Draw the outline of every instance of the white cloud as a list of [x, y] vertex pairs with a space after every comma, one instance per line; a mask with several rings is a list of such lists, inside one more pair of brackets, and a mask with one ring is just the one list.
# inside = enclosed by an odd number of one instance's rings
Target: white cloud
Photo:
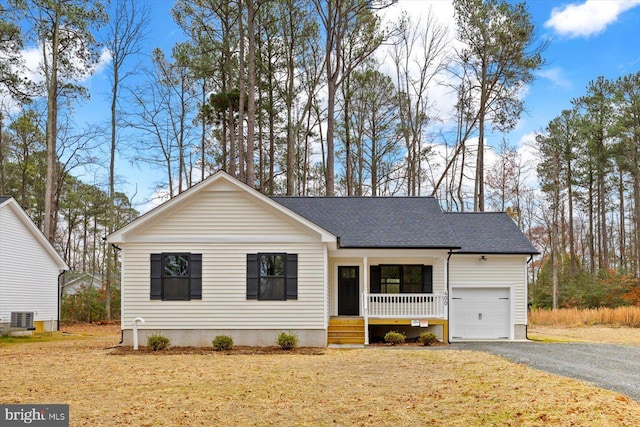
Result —
[[25, 61], [26, 77], [31, 81], [38, 83], [43, 81], [44, 77], [40, 69], [42, 62], [42, 53], [41, 48], [37, 46], [35, 46], [22, 50], [21, 54]]
[[[42, 70], [42, 46], [32, 46], [21, 51], [22, 56], [24, 60], [26, 71], [25, 77], [34, 82], [37, 83], [44, 81], [44, 76]], [[93, 76], [100, 73], [105, 70], [112, 60], [112, 54], [108, 49], [104, 48], [101, 52], [97, 62], [91, 67], [84, 71], [82, 75], [77, 78], [76, 83], [82, 83], [88, 80]], [[73, 60], [79, 64], [81, 60], [78, 58]]]
[[98, 61], [95, 65], [91, 71], [87, 76], [88, 79], [92, 75], [99, 74], [107, 68], [112, 61], [112, 54], [109, 49], [103, 48], [99, 57]]
[[605, 30], [607, 26], [616, 21], [619, 15], [628, 10], [640, 5], [640, 0], [608, 1], [588, 0], [580, 4], [575, 3], [552, 9], [550, 19], [545, 23], [545, 27], [551, 28], [561, 35], [571, 38], [582, 37], [587, 37], [599, 34]]
[[548, 68], [537, 71], [536, 74], [539, 77], [547, 79], [551, 81], [554, 85], [562, 88], [569, 89], [573, 86], [570, 80], [564, 76], [564, 73], [562, 69], [557, 67], [551, 67], [553, 68]]

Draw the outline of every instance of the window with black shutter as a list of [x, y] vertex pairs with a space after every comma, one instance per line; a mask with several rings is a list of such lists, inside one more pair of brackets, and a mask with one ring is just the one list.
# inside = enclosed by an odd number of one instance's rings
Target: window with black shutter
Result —
[[268, 300], [285, 300], [298, 298], [297, 283], [297, 276], [298, 258], [297, 254], [277, 253], [259, 253], [257, 254], [247, 254], [247, 290], [246, 295], [247, 299]]
[[202, 299], [202, 255], [189, 253], [162, 253], [160, 254], [151, 254], [151, 279], [150, 298], [168, 301], [172, 300], [176, 301], [196, 299]]
[[370, 268], [370, 293], [433, 293], [433, 287], [432, 266], [428, 265], [372, 265]]

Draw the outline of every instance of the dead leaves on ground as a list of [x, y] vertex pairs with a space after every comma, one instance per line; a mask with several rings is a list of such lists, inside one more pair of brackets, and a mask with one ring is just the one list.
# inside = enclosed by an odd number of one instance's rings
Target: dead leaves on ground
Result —
[[0, 348], [0, 391], [4, 403], [70, 403], [72, 426], [164, 425], [168, 426], [229, 425], [387, 425], [391, 426], [466, 425], [640, 425], [640, 403], [619, 394], [599, 389], [581, 382], [540, 372], [487, 354], [454, 350], [420, 350], [354, 349], [350, 350], [320, 349], [323, 354], [235, 354], [231, 356], [212, 351], [157, 354], [113, 349], [119, 341], [119, 331], [106, 332], [83, 330], [84, 339], [13, 345]]

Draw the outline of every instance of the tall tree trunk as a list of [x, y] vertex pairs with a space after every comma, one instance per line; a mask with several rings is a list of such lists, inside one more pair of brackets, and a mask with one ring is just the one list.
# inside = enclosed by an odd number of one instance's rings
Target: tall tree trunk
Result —
[[246, 0], [247, 8], [248, 55], [248, 60], [247, 69], [248, 75], [247, 88], [248, 94], [247, 117], [246, 171], [246, 183], [252, 187], [255, 187], [255, 169], [254, 152], [255, 130], [255, 100], [256, 50], [255, 27], [255, 16], [256, 12], [253, 0]]
[[[58, 179], [57, 136], [58, 77], [59, 41], [59, 32], [61, 9], [61, 0], [57, 0], [55, 16], [51, 31], [50, 61], [44, 61], [44, 66], [50, 69], [45, 72], [47, 89], [47, 119], [46, 130], [47, 152], [47, 174], [45, 188], [45, 202], [44, 233], [49, 242], [53, 244], [55, 239], [57, 222], [56, 220], [58, 208], [56, 202], [56, 186]], [[43, 43], [42, 50], [44, 59], [48, 56], [46, 44]]]
[[[327, 85], [328, 93], [327, 118], [326, 159], [325, 173], [326, 187], [326, 196], [330, 197], [335, 195], [335, 171], [334, 167], [335, 159], [334, 136], [335, 128], [335, 109], [337, 85], [335, 81], [328, 80]], [[328, 70], [330, 65], [326, 65]], [[330, 64], [329, 59], [326, 63]]]
[[596, 269], [595, 266], [596, 265], [594, 231], [594, 209], [593, 202], [594, 198], [593, 183], [593, 175], [591, 171], [589, 171], [588, 176], [588, 215], [589, 227], [588, 234], [588, 239], [590, 262], [590, 273], [593, 275]]
[[575, 275], [577, 266], [575, 243], [573, 211], [574, 211], [573, 206], [573, 174], [571, 160], [569, 160], [567, 166], [567, 187], [568, 209], [568, 220], [569, 248], [570, 268], [570, 272], [572, 277]]
[[620, 233], [619, 240], [620, 265], [625, 273], [628, 269], [627, 259], [626, 252], [626, 238], [625, 215], [625, 198], [624, 175], [621, 169], [619, 172], [619, 188], [618, 186], [619, 193], [618, 195], [620, 200], [619, 213], [620, 228], [619, 235]]
[[295, 146], [297, 135], [294, 135], [293, 112], [293, 106], [295, 95], [295, 41], [293, 36], [295, 31], [294, 12], [293, 5], [289, 4], [287, 9], [288, 15], [287, 24], [287, 28], [284, 32], [285, 36], [287, 67], [286, 98], [287, 114], [287, 142], [286, 175], [286, 185], [287, 183], [286, 194], [289, 196], [293, 195], [295, 190]]
[[350, 102], [351, 97], [350, 90], [350, 79], [348, 75], [343, 82], [343, 110], [344, 132], [345, 160], [345, 181], [347, 189], [347, 196], [353, 196], [353, 180], [351, 144], [350, 113]]
[[485, 122], [485, 117], [487, 105], [487, 90], [486, 86], [487, 76], [486, 62], [482, 68], [482, 76], [481, 91], [478, 118], [478, 127], [479, 131], [478, 136], [478, 144], [476, 164], [476, 172], [474, 206], [474, 211], [484, 212], [484, 144]]
[[245, 64], [245, 37], [243, 13], [243, 0], [238, 0], [238, 30], [239, 42], [238, 65], [239, 110], [238, 113], [238, 144], [237, 142], [239, 166], [238, 164], [239, 179], [246, 183], [245, 156], [245, 143], [244, 126], [246, 85]]

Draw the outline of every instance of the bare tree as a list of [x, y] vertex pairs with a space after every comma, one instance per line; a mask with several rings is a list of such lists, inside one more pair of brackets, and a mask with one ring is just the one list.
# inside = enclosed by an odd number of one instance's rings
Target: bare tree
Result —
[[391, 40], [391, 57], [395, 66], [398, 92], [399, 120], [400, 131], [407, 151], [406, 158], [407, 194], [412, 196], [420, 195], [421, 181], [421, 153], [424, 140], [424, 133], [430, 118], [429, 92], [435, 79], [445, 68], [447, 62], [446, 47], [448, 43], [446, 27], [438, 22], [431, 8], [426, 17], [420, 17], [417, 21], [404, 13], [400, 20], [397, 33]]
[[20, 17], [31, 27], [32, 38], [38, 43], [41, 50], [41, 70], [43, 74], [47, 104], [46, 138], [47, 144], [47, 175], [45, 197], [45, 208], [44, 229], [45, 235], [50, 242], [54, 243], [57, 220], [57, 201], [56, 194], [60, 191], [55, 186], [59, 179], [57, 144], [58, 118], [58, 105], [60, 98], [73, 92], [83, 91], [80, 87], [73, 84], [74, 80], [87, 74], [98, 59], [98, 46], [91, 31], [107, 21], [102, 2], [95, 0], [86, 1], [76, 0], [10, 0]]
[[[109, 188], [108, 193], [109, 205], [107, 233], [111, 234], [114, 230], [115, 168], [115, 162], [118, 138], [117, 134], [118, 126], [118, 103], [120, 99], [120, 90], [126, 79], [134, 73], [135, 67], [125, 68], [126, 63], [133, 57], [139, 54], [141, 50], [141, 43], [145, 37], [149, 21], [149, 7], [145, 3], [141, 8], [138, 0], [116, 0], [105, 44], [111, 53], [112, 61], [110, 65], [111, 77], [111, 109], [109, 179]], [[117, 255], [115, 249], [106, 251], [105, 312], [106, 321], [111, 319], [111, 289], [113, 282], [113, 271]]]
[[369, 57], [380, 46], [384, 37], [380, 31], [378, 18], [371, 9], [371, 2], [364, 0], [313, 0], [317, 12], [320, 18], [325, 36], [325, 60], [326, 80], [328, 96], [327, 102], [326, 143], [326, 194], [332, 197], [335, 193], [335, 146], [334, 142], [335, 124], [335, 110], [338, 90], [343, 81], [355, 68]]

